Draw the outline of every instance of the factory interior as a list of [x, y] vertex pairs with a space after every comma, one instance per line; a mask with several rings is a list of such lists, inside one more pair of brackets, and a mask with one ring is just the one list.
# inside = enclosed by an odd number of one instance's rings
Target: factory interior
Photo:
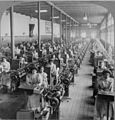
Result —
[[46, 1], [33, 0], [27, 1], [16, 0], [10, 1], [0, 1], [0, 120], [115, 120], [114, 112], [115, 82], [114, 78], [115, 74], [115, 25], [114, 21], [115, 17], [115, 1], [111, 1], [105, 0], [106, 1], [86, 0], [74, 0], [56, 1], [58, 0]]

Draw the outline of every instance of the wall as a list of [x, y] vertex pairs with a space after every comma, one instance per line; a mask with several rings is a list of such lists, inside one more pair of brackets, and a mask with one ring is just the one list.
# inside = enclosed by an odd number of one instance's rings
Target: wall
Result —
[[[17, 41], [17, 39], [20, 39], [21, 42], [23, 38], [24, 39], [24, 41], [26, 36], [28, 40], [29, 38], [29, 24], [35, 24], [35, 26], [33, 32], [34, 36], [38, 37], [37, 36], [38, 32], [38, 27], [37, 23], [38, 25], [37, 21], [38, 22], [36, 18], [31, 18], [31, 20], [29, 16], [22, 15], [18, 13], [14, 13], [14, 31], [15, 41]], [[4, 43], [9, 42], [10, 42], [10, 14], [6, 12], [4, 12], [4, 13], [1, 20], [1, 32], [2, 40]], [[51, 23], [50, 21], [40, 20], [40, 29], [41, 39], [51, 39]], [[59, 24], [54, 23], [54, 37], [55, 37], [59, 38], [60, 34], [59, 29], [60, 31], [60, 27]]]
[[[24, 33], [25, 33], [24, 35], [27, 36], [29, 35], [29, 24], [35, 24], [35, 27], [33, 33], [34, 31], [34, 35], [38, 34], [37, 33], [37, 19], [35, 18], [30, 19], [30, 17], [28, 16], [23, 15], [16, 13], [14, 13], [14, 35], [17, 36], [23, 36], [23, 34]], [[7, 32], [7, 36], [10, 36], [10, 15], [5, 12], [2, 17], [1, 24], [1, 35], [4, 36], [5, 36]], [[43, 29], [40, 29], [41, 35], [51, 35], [45, 31], [45, 22], [46, 22], [45, 20], [41, 20], [40, 23], [40, 27]]]

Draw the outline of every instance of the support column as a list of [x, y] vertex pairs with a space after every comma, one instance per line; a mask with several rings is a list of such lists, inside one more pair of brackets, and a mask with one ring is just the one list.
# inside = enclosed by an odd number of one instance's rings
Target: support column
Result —
[[74, 40], [75, 42], [76, 34], [75, 23], [74, 21], [73, 25], [74, 33]]
[[38, 22], [38, 55], [41, 48], [41, 41], [40, 28], [40, 2], [38, 2], [37, 5], [38, 12], [37, 16]]
[[82, 29], [82, 24], [79, 24], [79, 36], [80, 34], [79, 38], [81, 39], [81, 35]]
[[65, 44], [67, 44], [67, 17], [66, 15], [65, 27]]
[[[114, 28], [114, 51], [112, 52], [114, 52], [113, 56], [114, 66], [114, 70], [115, 68], [115, 13], [113, 8], [111, 11], [111, 12], [114, 19], [114, 26], [113, 24]], [[114, 82], [114, 93], [115, 91], [115, 80]], [[115, 71], [114, 72], [114, 77], [115, 75]], [[114, 117], [115, 119], [115, 115], [114, 113]], [[112, 3], [112, 5], [113, 5], [113, 4]]]
[[60, 42], [62, 45], [62, 13], [60, 11]]
[[101, 38], [101, 28], [100, 30], [101, 26], [99, 24], [97, 27], [98, 33], [98, 37], [100, 41]]
[[71, 18], [69, 21], [69, 45], [71, 42]]
[[14, 20], [13, 11], [13, 7], [14, 6], [10, 7], [10, 29], [11, 43], [11, 59], [14, 59], [15, 55], [15, 47], [14, 34]]
[[[114, 53], [113, 57], [114, 65], [114, 70], [115, 68], [115, 12], [114, 15]], [[114, 81], [114, 93], [115, 91], [115, 79]], [[114, 77], [115, 75], [115, 70], [114, 72]], [[114, 117], [115, 119], [115, 115], [114, 113]]]
[[72, 26], [72, 43], [74, 39], [73, 36], [73, 30], [74, 32], [73, 27], [73, 20], [71, 26], [72, 24], [71, 28]]
[[51, 6], [51, 33], [52, 45], [54, 44], [54, 32], [53, 34], [54, 30], [53, 26], [54, 20], [54, 8], [55, 7]]
[[108, 36], [108, 30], [107, 25], [108, 21], [107, 14], [106, 16], [105, 20], [106, 18], [106, 22], [105, 35], [106, 39], [105, 40], [105, 48], [107, 52], [107, 48]]
[[70, 21], [70, 44], [72, 40], [71, 39], [72, 28], [71, 23], [71, 18]]
[[2, 40], [1, 29], [1, 20], [2, 16], [0, 16], [0, 49], [2, 46]]
[[77, 40], [77, 36], [78, 35], [77, 31], [78, 33], [77, 28], [77, 23], [75, 24], [76, 32], [76, 37], [75, 41]]

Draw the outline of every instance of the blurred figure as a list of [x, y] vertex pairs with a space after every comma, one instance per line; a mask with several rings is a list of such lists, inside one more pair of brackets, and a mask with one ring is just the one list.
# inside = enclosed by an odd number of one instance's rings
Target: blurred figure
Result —
[[33, 61], [36, 61], [38, 58], [38, 54], [35, 49], [32, 53]]
[[53, 60], [51, 58], [50, 63], [50, 68], [51, 78], [50, 83], [52, 86], [56, 84], [56, 73], [57, 75], [56, 65], [55, 65]]
[[21, 51], [17, 45], [15, 49], [15, 54], [17, 58], [18, 59], [19, 59], [20, 53]]
[[45, 48], [43, 46], [42, 49], [42, 56], [46, 56], [47, 54], [47, 52]]
[[24, 57], [22, 57], [24, 56], [20, 57], [19, 62], [19, 66], [20, 68], [25, 67], [25, 66], [27, 63]]
[[40, 86], [47, 88], [48, 84], [47, 77], [47, 75], [44, 71], [44, 67], [42, 66], [41, 65], [39, 74], [40, 82]]
[[5, 59], [7, 58], [3, 57], [1, 65], [3, 66], [3, 72], [7, 72], [6, 73], [10, 71], [10, 63]]
[[26, 76], [26, 82], [27, 84], [32, 86], [35, 87], [39, 86], [41, 83], [40, 82], [39, 73], [38, 75], [37, 70], [34, 66], [31, 71], [31, 73], [28, 73]]

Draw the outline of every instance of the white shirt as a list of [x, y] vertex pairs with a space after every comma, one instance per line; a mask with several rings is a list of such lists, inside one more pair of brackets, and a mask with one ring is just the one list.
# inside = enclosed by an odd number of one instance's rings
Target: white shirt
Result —
[[46, 55], [47, 53], [46, 49], [43, 49], [42, 51], [42, 55]]
[[20, 54], [20, 51], [22, 51], [18, 48], [15, 49], [15, 54]]
[[44, 87], [47, 87], [48, 85], [47, 79], [47, 75], [44, 71], [43, 73], [39, 73], [40, 85], [44, 85]]
[[5, 72], [9, 72], [10, 68], [10, 63], [7, 61], [3, 62], [1, 64], [3, 67], [3, 71]]
[[38, 56], [38, 53], [36, 52], [31, 53], [33, 54], [33, 58], [36, 58], [37, 60]]
[[26, 83], [30, 85], [35, 85], [36, 87], [38, 83], [39, 85], [40, 81], [39, 74], [37, 73], [35, 74], [27, 74], [26, 79]]
[[52, 73], [56, 75], [57, 70], [56, 69], [56, 65], [54, 64], [52, 64], [50, 65], [51, 69], [51, 73]]

